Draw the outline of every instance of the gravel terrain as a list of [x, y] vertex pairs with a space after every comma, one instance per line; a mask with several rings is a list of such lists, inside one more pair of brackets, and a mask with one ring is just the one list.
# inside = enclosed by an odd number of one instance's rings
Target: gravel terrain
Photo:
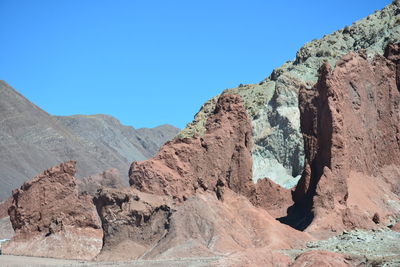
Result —
[[221, 258], [214, 257], [206, 258], [199, 258], [183, 259], [185, 258], [170, 260], [138, 260], [126, 262], [90, 262], [86, 261], [66, 260], [46, 258], [32, 257], [18, 256], [4, 255], [0, 255], [0, 266], [6, 267], [10, 266], [15, 267], [30, 266], [34, 267], [61, 266], [65, 267], [70, 266], [78, 266], [82, 267], [89, 266], [109, 266], [111, 267], [116, 266], [120, 267], [135, 266], [160, 267], [176, 266], [179, 267], [189, 266], [198, 267], [214, 265], [212, 264]]
[[307, 248], [296, 250], [282, 250], [283, 253], [294, 258], [303, 253], [312, 250], [322, 250], [345, 254], [350, 258], [354, 260], [356, 266], [400, 266], [400, 233], [392, 231], [388, 228], [377, 230], [356, 230], [344, 233], [325, 240], [316, 241], [307, 243]]

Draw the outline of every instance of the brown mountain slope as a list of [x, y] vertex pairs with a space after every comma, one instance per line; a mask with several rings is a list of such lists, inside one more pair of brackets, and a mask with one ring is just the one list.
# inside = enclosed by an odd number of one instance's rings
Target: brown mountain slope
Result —
[[121, 124], [115, 118], [105, 115], [98, 115], [88, 116], [80, 115], [64, 117], [52, 116], [33, 104], [3, 81], [0, 82], [0, 199], [3, 199], [11, 194], [11, 190], [17, 187], [30, 178], [43, 170], [68, 160], [78, 160], [78, 170], [77, 177], [88, 176], [101, 172], [109, 168], [117, 168], [125, 178], [131, 162], [137, 160], [143, 160], [153, 155], [161, 144], [171, 138], [177, 133], [178, 129], [169, 125], [165, 125], [150, 129], [135, 129]]

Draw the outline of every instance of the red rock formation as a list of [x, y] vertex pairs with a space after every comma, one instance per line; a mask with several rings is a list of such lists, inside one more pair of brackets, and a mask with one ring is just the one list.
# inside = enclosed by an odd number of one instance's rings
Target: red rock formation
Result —
[[[351, 53], [343, 57], [337, 64], [333, 72], [327, 63], [321, 67], [319, 81], [311, 90], [304, 88], [300, 91], [299, 104], [301, 115], [301, 129], [304, 137], [306, 158], [304, 172], [294, 193], [295, 205], [288, 217], [297, 220], [303, 218], [303, 225], [296, 224], [298, 228], [307, 227], [312, 220], [312, 225], [306, 229], [311, 232], [317, 232], [323, 229], [334, 231], [358, 227], [365, 228], [375, 228], [373, 218], [375, 213], [379, 214], [381, 221], [387, 222], [389, 217], [400, 211], [390, 201], [400, 203], [398, 195], [394, 194], [393, 190], [400, 182], [398, 178], [400, 163], [400, 95], [398, 85], [399, 47], [393, 45], [388, 47], [386, 54], [388, 58], [377, 56], [370, 63], [363, 53]], [[309, 212], [301, 214], [301, 209]]]
[[287, 208], [293, 204], [293, 202], [291, 194], [291, 190], [282, 187], [267, 178], [265, 178], [257, 181], [255, 185], [255, 194], [249, 197], [250, 200], [254, 205], [259, 206], [267, 210], [273, 217], [277, 218], [285, 216], [287, 213]]
[[94, 199], [102, 222], [102, 226], [104, 230], [104, 243], [102, 252], [96, 260], [132, 259], [136, 259], [144, 254], [158, 243], [164, 236], [169, 226], [170, 217], [172, 212], [168, 200], [168, 198], [144, 193], [138, 191], [132, 188], [114, 189], [108, 188], [102, 188]]
[[399, 44], [388, 44], [388, 45], [385, 50], [384, 57], [385, 57], [394, 63], [396, 68], [396, 80], [397, 88], [400, 88], [400, 49]]
[[251, 150], [252, 142], [251, 124], [246, 111], [239, 96], [233, 95], [222, 95], [219, 99], [214, 112], [206, 121], [206, 133], [201, 137], [175, 140], [165, 144], [154, 158], [146, 161], [133, 163], [129, 173], [131, 185], [141, 191], [171, 196], [179, 200], [183, 200], [192, 195], [198, 190], [218, 190], [218, 184], [226, 185], [234, 191], [246, 195], [253, 194]]
[[[172, 198], [143, 193], [127, 188], [123, 190], [106, 189], [99, 192], [96, 202], [103, 224], [104, 234], [104, 246], [97, 259], [102, 260], [163, 259], [217, 256], [232, 253], [239, 253], [241, 260], [245, 257], [249, 260], [254, 256], [254, 251], [262, 251], [269, 255], [280, 254], [270, 251], [276, 249], [288, 249], [298, 247], [312, 239], [306, 234], [295, 230], [290, 227], [280, 223], [263, 209], [255, 207], [248, 199], [225, 187], [224, 201], [220, 201], [214, 192], [198, 192], [181, 203], [173, 203]], [[260, 255], [256, 257], [258, 263], [272, 261], [274, 257], [265, 258]], [[236, 256], [235, 262], [239, 260]]]
[[[117, 190], [101, 190], [96, 197], [95, 201], [99, 215], [103, 223], [104, 234], [104, 246], [98, 259], [134, 259], [139, 257], [143, 259], [162, 259], [184, 257], [210, 256], [255, 249], [282, 249], [295, 247], [310, 239], [308, 235], [295, 230], [278, 222], [266, 210], [271, 209], [280, 215], [285, 207], [280, 202], [288, 204], [289, 192], [265, 179], [254, 185], [251, 179], [251, 124], [239, 96], [229, 95], [222, 95], [218, 101], [214, 114], [208, 118], [206, 125], [207, 130], [204, 136], [181, 140], [175, 140], [164, 145], [154, 158], [143, 162], [134, 162], [131, 167], [130, 174], [131, 189]], [[254, 206], [253, 204], [264, 207], [262, 209]]]
[[79, 195], [75, 177], [75, 161], [69, 161], [49, 169], [23, 184], [20, 189], [13, 190], [13, 201], [9, 210], [10, 220], [17, 235], [3, 249], [4, 253], [10, 254], [64, 258], [89, 259], [95, 256], [99, 251], [101, 247], [102, 232], [100, 227], [100, 223], [97, 217], [94, 206], [89, 195]]
[[245, 196], [255, 205], [260, 206], [278, 216], [283, 216], [288, 206], [292, 203], [290, 191], [283, 188], [267, 179], [262, 179], [255, 186], [252, 181], [252, 162], [251, 153], [252, 141], [251, 124], [246, 111], [239, 96], [226, 94], [219, 98], [213, 115], [209, 116], [206, 125], [206, 133], [201, 137], [188, 138], [183, 140], [177, 139], [165, 144], [154, 158], [141, 162], [135, 162], [131, 165], [130, 174], [130, 184], [139, 190], [145, 192], [171, 196], [181, 201], [194, 194], [197, 190], [205, 191], [210, 190], [215, 192], [219, 198], [223, 198], [223, 191], [225, 187]]

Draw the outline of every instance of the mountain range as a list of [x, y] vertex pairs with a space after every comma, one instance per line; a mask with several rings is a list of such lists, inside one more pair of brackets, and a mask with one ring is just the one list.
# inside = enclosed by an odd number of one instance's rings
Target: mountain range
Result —
[[170, 125], [163, 125], [153, 128], [134, 129], [133, 127], [122, 125], [115, 117], [100, 114], [92, 115], [52, 116], [31, 102], [15, 90], [4, 81], [0, 81], [0, 178], [0, 200], [10, 196], [11, 190], [18, 187], [24, 182], [43, 170], [66, 160], [77, 160], [78, 164], [77, 178], [96, 174], [110, 168], [117, 168], [127, 182], [128, 169], [132, 161], [139, 161], [144, 160], [154, 155], [162, 144], [176, 135], [180, 130]]

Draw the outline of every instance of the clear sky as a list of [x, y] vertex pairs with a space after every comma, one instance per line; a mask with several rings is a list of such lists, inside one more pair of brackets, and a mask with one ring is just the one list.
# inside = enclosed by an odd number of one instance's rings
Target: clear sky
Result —
[[256, 83], [267, 77], [274, 68], [295, 57], [296, 51], [306, 42], [330, 33], [372, 13], [390, 3], [390, 0], [336, 0], [332, 1], [310, 0], [305, 1], [233, 0], [107, 0], [0, 0], [0, 77], [38, 106], [53, 115], [92, 114], [102, 113], [115, 116], [124, 124], [138, 127], [151, 127], [166, 123], [172, 124], [180, 128], [192, 120], [194, 115], [205, 101], [225, 89], [234, 87], [241, 83]]

